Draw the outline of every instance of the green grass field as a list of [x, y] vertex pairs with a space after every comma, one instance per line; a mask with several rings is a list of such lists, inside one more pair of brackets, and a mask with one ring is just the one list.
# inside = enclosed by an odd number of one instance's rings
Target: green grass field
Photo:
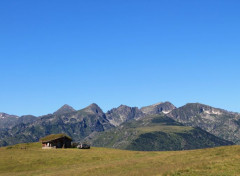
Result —
[[168, 133], [178, 133], [185, 132], [189, 131], [193, 129], [192, 127], [184, 126], [169, 126], [157, 125], [153, 125], [155, 126], [151, 125], [153, 126], [141, 127], [140, 127], [136, 129], [143, 133], [152, 132], [160, 131]]
[[93, 148], [89, 150], [69, 149], [62, 149], [42, 150], [40, 143], [33, 143], [31, 144], [22, 144], [1, 148], [0, 149], [0, 175], [8, 176], [9, 175], [56, 175], [61, 176], [70, 175], [92, 175], [96, 176], [121, 175], [142, 175], [146, 176], [159, 175], [171, 175], [175, 176], [184, 175], [229, 176], [240, 175], [240, 146], [231, 146], [208, 149], [186, 151], [166, 152], [144, 152], [128, 151], [105, 148]]

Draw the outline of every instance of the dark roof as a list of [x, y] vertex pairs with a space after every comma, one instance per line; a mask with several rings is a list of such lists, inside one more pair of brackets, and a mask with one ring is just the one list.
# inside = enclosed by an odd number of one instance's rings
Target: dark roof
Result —
[[69, 139], [70, 140], [72, 140], [72, 138], [65, 134], [52, 134], [50, 135], [49, 135], [40, 139], [41, 142], [47, 142], [55, 140], [61, 138], [65, 137]]

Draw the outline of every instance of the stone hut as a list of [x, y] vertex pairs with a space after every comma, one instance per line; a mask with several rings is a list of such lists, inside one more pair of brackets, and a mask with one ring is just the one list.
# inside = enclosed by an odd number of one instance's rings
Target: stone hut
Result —
[[42, 143], [42, 147], [43, 149], [60, 148], [69, 148], [71, 147], [71, 143], [72, 141], [71, 137], [70, 137], [65, 134], [51, 134], [51, 135], [41, 138], [40, 141]]

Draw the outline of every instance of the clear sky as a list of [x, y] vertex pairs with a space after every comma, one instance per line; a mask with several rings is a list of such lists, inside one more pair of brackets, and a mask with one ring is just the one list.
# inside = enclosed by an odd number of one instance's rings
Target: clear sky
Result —
[[40, 115], [51, 113], [64, 104], [68, 104], [79, 110], [94, 102], [96, 103], [105, 111], [123, 104], [140, 107], [168, 100], [178, 107], [190, 102], [198, 102], [240, 113], [240, 0], [114, 0], [73, 0], [69, 1], [57, 0], [40, 0], [36, 1], [28, 0], [0, 0], [0, 112], [19, 115], [29, 114]]

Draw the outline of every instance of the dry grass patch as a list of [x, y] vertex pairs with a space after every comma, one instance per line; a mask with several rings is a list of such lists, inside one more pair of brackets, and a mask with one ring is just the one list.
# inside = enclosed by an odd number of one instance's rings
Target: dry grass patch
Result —
[[114, 175], [118, 176], [123, 175], [166, 175], [203, 175], [211, 176], [223, 175], [230, 176], [240, 174], [240, 146], [231, 146], [208, 149], [186, 151], [162, 152], [144, 152], [128, 151], [103, 148], [93, 148], [89, 150], [69, 149], [64, 149], [42, 150], [40, 143], [34, 143], [32, 144], [23, 144], [10, 147], [0, 148], [0, 175], [25, 175], [23, 176], [32, 175], [89, 175], [100, 176]]

